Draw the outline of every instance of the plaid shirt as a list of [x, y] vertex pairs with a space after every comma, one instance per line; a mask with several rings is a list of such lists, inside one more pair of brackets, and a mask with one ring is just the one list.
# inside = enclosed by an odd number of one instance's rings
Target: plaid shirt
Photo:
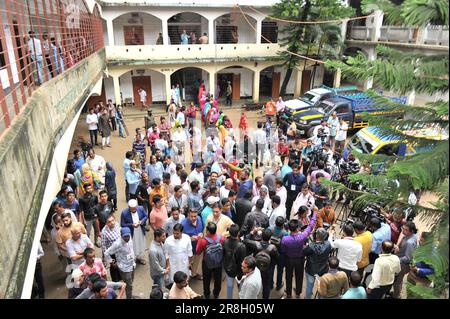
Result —
[[105, 252], [119, 237], [120, 239], [120, 228], [118, 224], [116, 224], [116, 225], [112, 230], [106, 225], [103, 227], [102, 232], [101, 238], [102, 246], [102, 251]]

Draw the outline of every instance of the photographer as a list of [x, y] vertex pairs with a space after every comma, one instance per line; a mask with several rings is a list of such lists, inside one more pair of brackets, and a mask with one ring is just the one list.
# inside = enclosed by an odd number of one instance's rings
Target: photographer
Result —
[[307, 173], [312, 161], [312, 154], [314, 150], [314, 148], [312, 144], [312, 139], [309, 139], [308, 138], [306, 147], [303, 148], [301, 152], [301, 162], [303, 165], [303, 174], [306, 176]]
[[393, 208], [391, 213], [389, 213], [382, 208], [380, 208], [380, 210], [383, 215], [386, 219], [387, 224], [390, 226], [391, 230], [391, 241], [395, 244], [399, 243], [399, 238], [402, 231], [402, 226], [406, 224], [408, 222], [407, 221], [404, 217], [404, 213], [399, 206], [400, 205], [397, 205]]
[[316, 126], [313, 131], [313, 140], [315, 141], [314, 145], [322, 145], [328, 142], [328, 138], [330, 135], [330, 130], [329, 128], [326, 120], [322, 120], [320, 125]]

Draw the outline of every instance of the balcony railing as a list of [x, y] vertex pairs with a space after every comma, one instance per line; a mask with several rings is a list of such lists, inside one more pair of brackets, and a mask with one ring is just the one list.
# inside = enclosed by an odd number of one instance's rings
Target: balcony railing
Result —
[[157, 45], [150, 45], [110, 46], [106, 46], [106, 57], [109, 62], [118, 61], [130, 62], [135, 61], [160, 62], [177, 60], [181, 61], [186, 60], [234, 59], [267, 58], [276, 56], [277, 52], [281, 47], [277, 44], [206, 44], [204, 45], [198, 44], [192, 45], [173, 45], [169, 46]]
[[373, 28], [372, 27], [360, 26], [355, 26], [353, 27], [352, 27], [349, 34], [349, 38], [353, 40], [361, 40], [370, 41], [372, 37]]
[[[378, 41], [404, 43], [410, 43], [443, 46], [449, 46], [449, 28], [446, 26], [431, 26], [421, 29], [399, 26], [382, 26], [380, 30], [380, 35]], [[348, 34], [348, 40], [372, 41], [374, 29], [373, 27], [359, 26], [352, 26]]]
[[427, 44], [432, 44], [445, 46], [449, 46], [449, 28], [446, 26], [428, 26], [425, 30], [424, 43]]
[[414, 37], [416, 30], [415, 28], [404, 27], [392, 26], [382, 26], [381, 29], [379, 40], [382, 41], [388, 41], [406, 43], [411, 43], [415, 42], [415, 37]]

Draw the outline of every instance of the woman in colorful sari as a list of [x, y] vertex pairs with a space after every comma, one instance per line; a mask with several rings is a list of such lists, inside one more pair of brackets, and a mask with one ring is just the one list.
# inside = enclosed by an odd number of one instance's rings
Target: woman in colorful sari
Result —
[[84, 185], [89, 184], [95, 191], [96, 189], [95, 185], [97, 181], [98, 184], [99, 182], [99, 178], [90, 168], [89, 164], [86, 163], [82, 165], [81, 172], [81, 182], [79, 186], [79, 194], [83, 195], [85, 193], [84, 189]]

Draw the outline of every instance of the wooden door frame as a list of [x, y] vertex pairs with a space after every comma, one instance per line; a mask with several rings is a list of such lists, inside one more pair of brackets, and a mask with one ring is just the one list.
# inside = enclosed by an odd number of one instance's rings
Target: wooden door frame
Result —
[[[239, 100], [240, 98], [240, 85], [241, 75], [240, 73], [234, 74], [236, 73], [233, 73], [232, 82], [232, 100]], [[238, 85], [235, 85], [235, 78], [239, 78]], [[236, 90], [236, 87], [238, 87], [238, 90]]]
[[[271, 91], [272, 98], [279, 98], [281, 79], [281, 72], [273, 72], [272, 75], [272, 93]], [[277, 80], [274, 79], [278, 78], [277, 79]]]
[[[151, 80], [151, 76], [147, 75], [143, 75], [145, 76], [132, 76], [132, 83], [133, 101], [135, 106], [139, 106], [140, 101], [139, 96], [139, 95], [136, 90], [141, 86], [138, 81], [138, 88], [137, 87], [135, 91], [135, 82], [139, 79], [143, 79], [148, 80], [148, 84], [146, 92], [147, 94], [147, 99], [146, 104], [151, 106], [152, 102], [152, 91]], [[144, 87], [145, 91], [146, 87]], [[138, 97], [137, 101], [136, 97]]]

